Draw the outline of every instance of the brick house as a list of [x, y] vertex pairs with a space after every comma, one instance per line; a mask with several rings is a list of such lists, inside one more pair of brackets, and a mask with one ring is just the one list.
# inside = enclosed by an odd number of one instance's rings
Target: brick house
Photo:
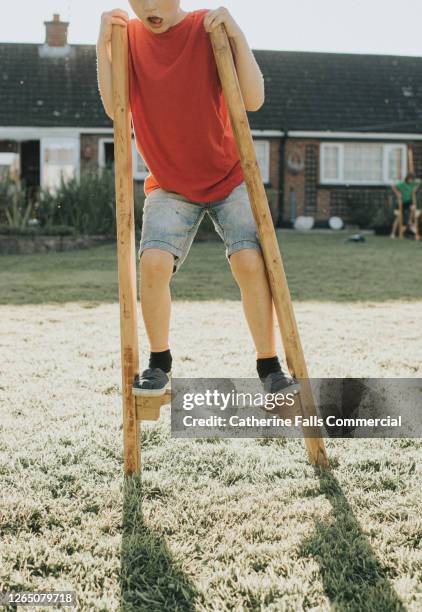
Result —
[[[422, 176], [422, 58], [411, 57], [256, 50], [255, 55], [265, 77], [266, 101], [260, 111], [248, 114], [264, 183], [271, 191], [270, 203], [274, 221], [278, 224], [287, 224], [300, 215], [312, 215], [322, 225], [332, 214], [346, 217], [352, 197], [385, 199], [392, 183], [406, 175], [411, 149], [417, 175]], [[95, 45], [69, 45], [67, 41], [68, 24], [54, 14], [53, 20], [45, 22], [46, 36], [44, 44], [22, 43], [0, 43], [0, 169], [12, 166], [31, 193], [41, 186], [54, 188], [62, 174], [80, 176], [84, 169], [101, 168], [113, 163], [113, 127], [102, 106], [97, 86]], [[139, 190], [148, 171], [133, 142], [134, 178]]]

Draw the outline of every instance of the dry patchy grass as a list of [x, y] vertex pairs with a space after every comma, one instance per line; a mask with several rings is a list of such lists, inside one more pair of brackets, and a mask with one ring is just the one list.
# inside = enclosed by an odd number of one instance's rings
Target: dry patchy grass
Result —
[[[122, 478], [122, 448], [118, 306], [112, 303], [89, 308], [76, 304], [0, 308], [0, 322], [4, 348], [0, 389], [1, 546], [1, 590], [76, 590], [80, 610], [179, 611], [307, 610], [400, 611], [421, 609], [420, 588], [420, 442], [416, 440], [336, 440], [327, 445], [333, 468], [325, 475], [308, 466], [301, 440], [245, 440], [212, 442], [170, 438], [168, 408], [161, 422], [142, 426], [143, 480]], [[297, 304], [296, 312], [312, 376], [420, 376], [422, 365], [421, 345], [414, 329], [421, 329], [421, 303], [319, 304]], [[175, 360], [175, 375], [186, 376], [254, 376], [254, 353], [238, 302], [176, 302], [171, 329]], [[140, 329], [142, 356], [145, 363], [147, 339]]]

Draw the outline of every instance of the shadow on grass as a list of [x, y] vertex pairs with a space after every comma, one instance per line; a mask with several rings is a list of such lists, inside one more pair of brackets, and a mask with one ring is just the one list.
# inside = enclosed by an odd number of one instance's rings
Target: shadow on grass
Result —
[[301, 554], [306, 557], [313, 557], [319, 564], [325, 592], [335, 610], [365, 612], [404, 612], [406, 609], [389, 582], [387, 573], [375, 556], [368, 539], [363, 532], [337, 480], [331, 470], [315, 469], [320, 482], [320, 493], [326, 496], [331, 505], [333, 520], [328, 523], [317, 522], [315, 533], [301, 545]]
[[139, 475], [125, 477], [124, 486], [122, 531], [120, 587], [121, 591], [121, 609], [125, 611], [160, 612], [167, 610], [188, 612], [196, 610], [194, 602], [197, 596], [197, 592], [189, 579], [178, 566], [167, 547], [163, 537], [150, 529], [144, 520], [142, 513], [142, 484]]

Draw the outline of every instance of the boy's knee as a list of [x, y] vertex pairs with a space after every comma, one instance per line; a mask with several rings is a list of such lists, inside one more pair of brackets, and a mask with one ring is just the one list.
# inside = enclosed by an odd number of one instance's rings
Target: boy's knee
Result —
[[263, 268], [263, 261], [260, 252], [256, 249], [241, 249], [230, 256], [230, 263], [234, 276], [250, 276], [261, 272]]
[[141, 253], [140, 260], [140, 275], [146, 279], [150, 278], [159, 279], [166, 279], [171, 277], [173, 271], [174, 261], [174, 255], [170, 252], [158, 249], [146, 249]]

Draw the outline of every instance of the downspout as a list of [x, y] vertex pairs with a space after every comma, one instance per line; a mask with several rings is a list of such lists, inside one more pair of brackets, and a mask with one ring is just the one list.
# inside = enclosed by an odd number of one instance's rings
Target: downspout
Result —
[[278, 212], [278, 216], [276, 226], [281, 227], [283, 223], [283, 217], [285, 197], [285, 161], [286, 143], [288, 136], [288, 130], [282, 129], [283, 135], [280, 140], [279, 157], [279, 189]]

